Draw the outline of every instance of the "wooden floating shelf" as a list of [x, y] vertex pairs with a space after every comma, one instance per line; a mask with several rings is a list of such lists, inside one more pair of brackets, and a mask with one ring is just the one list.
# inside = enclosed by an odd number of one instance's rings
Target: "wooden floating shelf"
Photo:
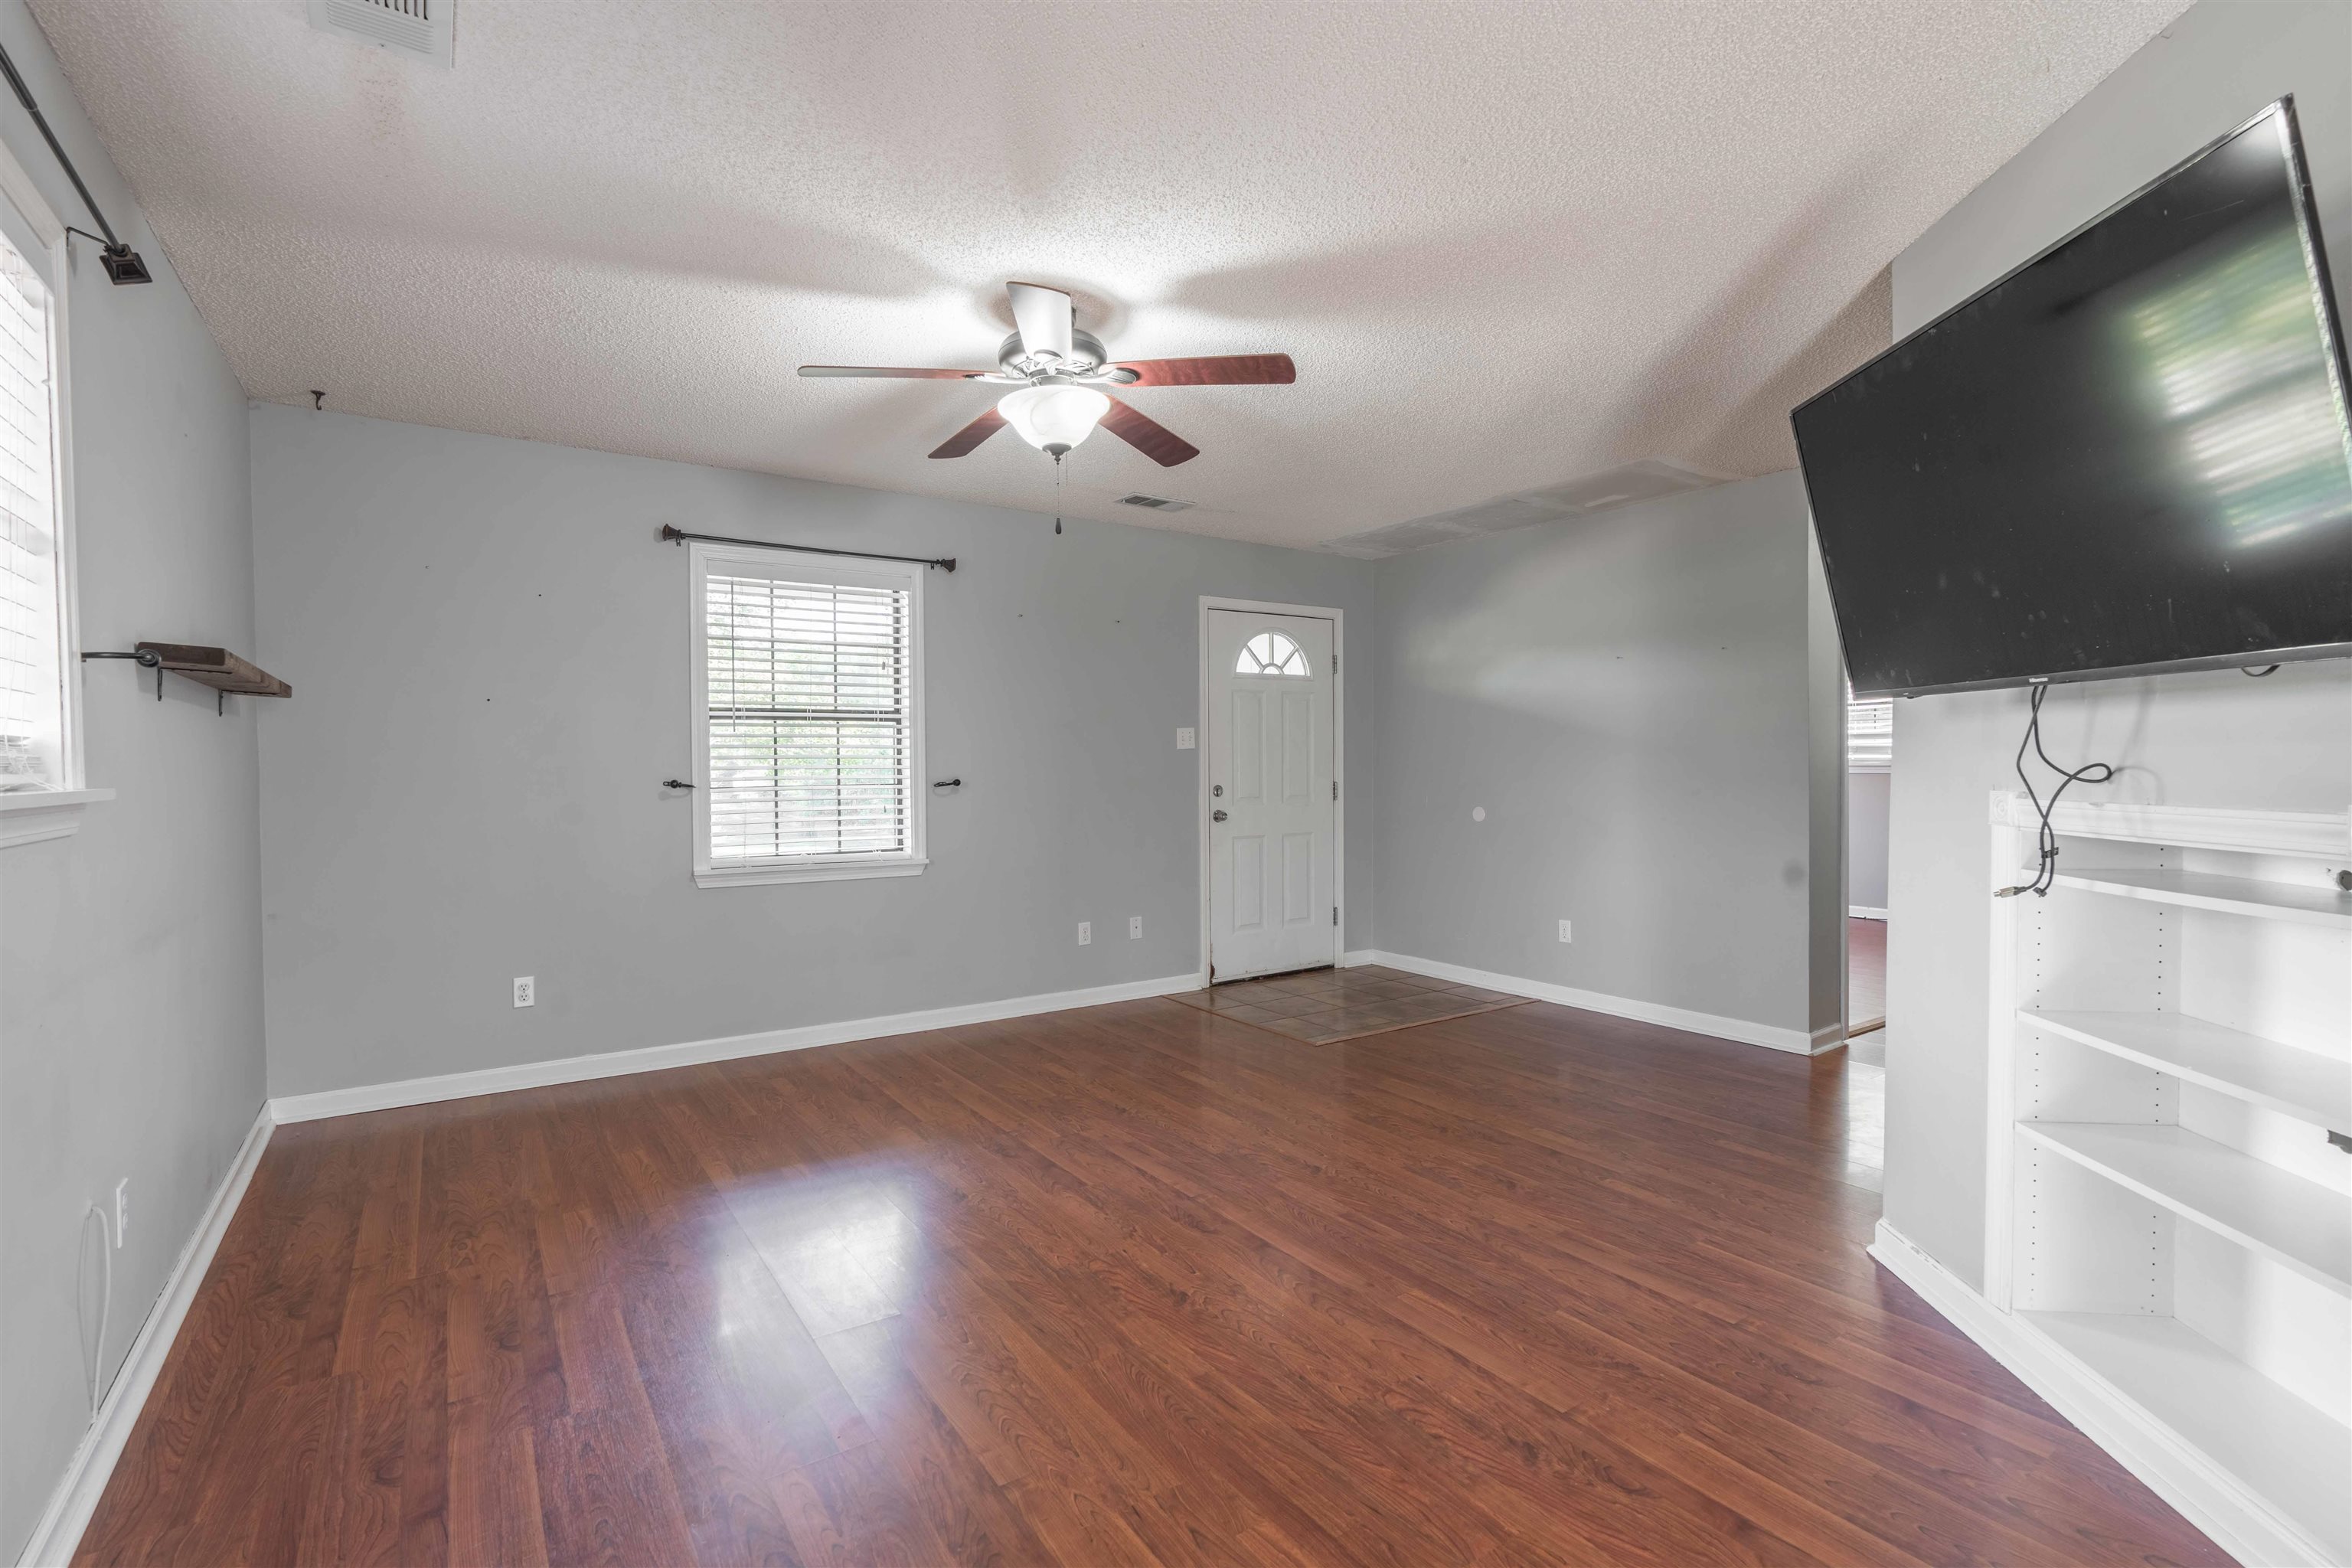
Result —
[[138, 653], [154, 655], [160, 661], [160, 668], [225, 693], [289, 698], [293, 694], [290, 685], [222, 647], [142, 641], [134, 646]]
[[2340, 1193], [2173, 1124], [2020, 1121], [2018, 1131], [2171, 1211], [2344, 1295], [2352, 1298], [2352, 1206]]
[[2028, 1310], [2018, 1316], [2152, 1416], [2154, 1425], [2185, 1436], [2241, 1485], [2275, 1501], [2308, 1540], [2314, 1563], [2352, 1562], [2352, 1522], [2345, 1505], [2345, 1478], [2352, 1473], [2352, 1431], [2173, 1318], [2142, 1315]]
[[2327, 888], [2198, 872], [2161, 869], [2101, 869], [2079, 872], [2062, 872], [2053, 879], [2057, 886], [2157, 902], [2340, 929], [2352, 929], [2352, 893]]
[[2179, 1013], [2019, 1009], [2022, 1022], [2230, 1096], [2330, 1130], [2352, 1130], [2352, 1064]]

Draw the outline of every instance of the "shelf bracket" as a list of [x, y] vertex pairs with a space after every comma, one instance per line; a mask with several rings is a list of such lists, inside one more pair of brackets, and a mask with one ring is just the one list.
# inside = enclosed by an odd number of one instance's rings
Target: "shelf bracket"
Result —
[[85, 661], [96, 659], [119, 659], [133, 661], [142, 668], [156, 670], [156, 699], [160, 703], [163, 700], [163, 660], [160, 655], [145, 648], [134, 651], [83, 651], [79, 657]]
[[167, 670], [215, 689], [216, 716], [226, 716], [226, 694], [291, 697], [290, 686], [225, 649], [212, 647], [142, 641], [131, 651], [83, 651], [80, 659], [123, 659], [157, 671], [156, 700], [163, 701], [163, 675]]

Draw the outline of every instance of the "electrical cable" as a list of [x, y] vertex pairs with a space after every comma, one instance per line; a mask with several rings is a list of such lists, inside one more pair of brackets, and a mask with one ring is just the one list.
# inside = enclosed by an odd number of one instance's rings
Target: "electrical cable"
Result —
[[[2049, 689], [2046, 684], [2032, 688], [2029, 722], [2015, 758], [2015, 770], [2039, 816], [2038, 848], [2039, 863], [2033, 881], [1998, 889], [1995, 897], [2011, 897], [2027, 892], [2045, 898], [2053, 882], [2059, 849], [2050, 818], [2064, 789], [2078, 782], [2103, 784], [2112, 781], [2116, 770], [2109, 763], [2095, 763], [2069, 771], [2050, 759], [2042, 746], [2039, 727], [2041, 710]], [[2061, 776], [2046, 804], [2036, 791], [2025, 767], [2025, 754], [2029, 745], [2044, 766]]]
[[[91, 1354], [89, 1385], [89, 1400], [91, 1422], [95, 1422], [100, 1400], [100, 1383], [104, 1370], [104, 1349], [110, 1314], [111, 1281], [111, 1252], [116, 1248], [111, 1223], [104, 1207], [93, 1199], [86, 1211], [80, 1233], [85, 1247], [88, 1231], [87, 1218], [93, 1214], [100, 1218], [103, 1265], [101, 1304], [96, 1344]], [[77, 1292], [82, 1274], [78, 1259]]]

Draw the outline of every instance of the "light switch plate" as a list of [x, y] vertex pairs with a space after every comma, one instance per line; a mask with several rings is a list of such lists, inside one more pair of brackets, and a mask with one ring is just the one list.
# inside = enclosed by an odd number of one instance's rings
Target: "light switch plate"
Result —
[[1193, 728], [1186, 727], [1177, 729], [1177, 749], [1183, 750], [1196, 749], [1196, 732]]

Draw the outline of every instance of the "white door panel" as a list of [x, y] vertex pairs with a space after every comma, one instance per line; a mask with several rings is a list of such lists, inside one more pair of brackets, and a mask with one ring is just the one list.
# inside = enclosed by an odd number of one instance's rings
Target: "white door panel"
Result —
[[1213, 609], [1208, 613], [1210, 822], [1210, 963], [1213, 979], [1221, 980], [1329, 964], [1336, 957], [1335, 626], [1328, 618]]

